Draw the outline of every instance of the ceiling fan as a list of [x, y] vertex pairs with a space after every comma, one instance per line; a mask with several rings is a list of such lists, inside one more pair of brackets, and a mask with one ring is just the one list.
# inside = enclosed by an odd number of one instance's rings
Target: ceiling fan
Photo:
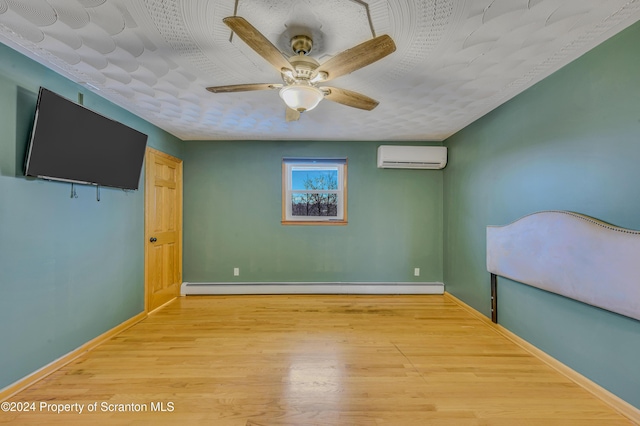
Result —
[[263, 35], [244, 18], [235, 16], [222, 19], [224, 23], [250, 47], [280, 72], [284, 83], [267, 83], [245, 84], [207, 87], [208, 92], [219, 93], [279, 89], [280, 96], [287, 106], [286, 113], [286, 121], [294, 121], [299, 119], [300, 113], [314, 109], [323, 98], [348, 106], [365, 110], [371, 110], [377, 106], [379, 102], [367, 96], [350, 90], [319, 85], [325, 82], [350, 73], [383, 58], [396, 50], [396, 46], [390, 36], [384, 35], [376, 37], [337, 54], [322, 64], [308, 55], [313, 47], [313, 40], [307, 35], [298, 35], [291, 38], [291, 45], [294, 55], [287, 58]]

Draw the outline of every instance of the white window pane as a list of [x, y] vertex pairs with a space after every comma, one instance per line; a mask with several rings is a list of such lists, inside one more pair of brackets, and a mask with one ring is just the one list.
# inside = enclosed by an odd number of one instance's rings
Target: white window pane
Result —
[[285, 201], [283, 207], [283, 221], [335, 222], [346, 220], [346, 159], [294, 159], [285, 159], [283, 172], [283, 196]]

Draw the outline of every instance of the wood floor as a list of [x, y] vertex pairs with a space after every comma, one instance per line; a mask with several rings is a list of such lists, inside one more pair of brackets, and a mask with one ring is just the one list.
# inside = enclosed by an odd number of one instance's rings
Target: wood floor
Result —
[[[146, 424], [217, 425], [531, 425], [631, 425], [629, 420], [495, 331], [445, 296], [213, 296], [180, 298], [138, 324], [12, 398], [8, 401], [34, 403], [35, 412], [0, 412], [0, 423], [63, 425], [142, 425]], [[59, 408], [73, 411], [57, 414], [51, 411]]]

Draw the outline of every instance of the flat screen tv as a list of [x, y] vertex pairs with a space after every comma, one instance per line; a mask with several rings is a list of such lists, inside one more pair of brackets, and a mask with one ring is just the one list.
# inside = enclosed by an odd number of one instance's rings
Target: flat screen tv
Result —
[[73, 102], [45, 88], [40, 88], [36, 109], [33, 128], [25, 162], [25, 175], [46, 179], [134, 190], [138, 188], [147, 140], [147, 135], [118, 122], [103, 116], [83, 106]]

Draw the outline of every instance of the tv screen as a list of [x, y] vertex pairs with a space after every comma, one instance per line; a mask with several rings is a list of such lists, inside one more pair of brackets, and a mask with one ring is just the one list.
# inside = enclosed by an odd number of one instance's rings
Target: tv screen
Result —
[[25, 163], [25, 175], [42, 178], [126, 189], [138, 189], [140, 175], [144, 158], [147, 136], [123, 124], [105, 117], [44, 88], [40, 88], [36, 109], [33, 129]]

